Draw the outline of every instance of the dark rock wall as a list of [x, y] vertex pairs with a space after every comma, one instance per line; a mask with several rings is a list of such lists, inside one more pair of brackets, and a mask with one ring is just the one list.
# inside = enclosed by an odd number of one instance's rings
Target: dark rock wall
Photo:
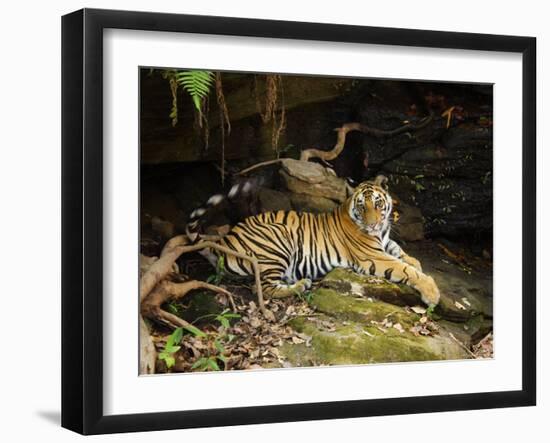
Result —
[[[298, 158], [300, 150], [308, 148], [331, 149], [335, 142], [334, 128], [346, 122], [357, 121], [378, 129], [390, 130], [409, 122], [418, 122], [432, 111], [433, 119], [425, 128], [391, 137], [378, 138], [358, 133], [348, 133], [345, 150], [332, 164], [338, 175], [360, 181], [382, 173], [390, 177], [390, 190], [402, 203], [419, 208], [423, 218], [426, 235], [456, 236], [474, 241], [490, 238], [492, 230], [492, 85], [347, 79], [290, 76], [283, 78], [287, 124], [278, 146], [288, 149], [281, 155]], [[180, 91], [178, 98], [179, 122], [173, 128], [169, 118], [171, 100], [169, 84], [158, 72], [141, 72], [141, 98], [142, 210], [151, 215], [168, 216], [178, 225], [187, 212], [221, 187], [220, 174], [215, 168], [221, 157], [218, 107], [212, 102], [209, 116], [210, 136], [208, 150], [195, 126], [191, 100]], [[223, 74], [225, 95], [231, 121], [231, 133], [225, 140], [225, 155], [230, 171], [276, 156], [271, 146], [270, 125], [263, 124], [257, 112], [252, 75]], [[450, 119], [442, 113], [454, 106]]]

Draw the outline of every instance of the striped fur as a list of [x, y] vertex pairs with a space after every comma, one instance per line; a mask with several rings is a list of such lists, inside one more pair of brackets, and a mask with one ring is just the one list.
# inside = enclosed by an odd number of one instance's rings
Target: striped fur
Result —
[[[345, 203], [330, 213], [315, 214], [290, 211], [269, 212], [249, 217], [235, 226], [217, 243], [234, 251], [256, 257], [259, 264], [263, 293], [273, 297], [283, 297], [307, 290], [311, 285], [311, 281], [324, 275], [335, 268], [349, 268], [358, 273], [383, 277], [394, 282], [407, 284], [418, 290], [425, 304], [437, 304], [439, 300], [439, 291], [433, 279], [422, 272], [419, 262], [406, 254], [390, 237], [390, 218], [392, 211], [392, 199], [384, 187], [384, 180], [380, 175], [372, 182], [365, 182], [359, 185]], [[247, 276], [254, 275], [250, 262], [217, 251], [208, 250], [203, 254], [215, 265], [219, 256], [223, 256], [226, 270], [234, 275]], [[195, 228], [204, 212], [200, 209], [194, 215], [191, 227]], [[196, 239], [201, 237], [189, 228], [187, 233]], [[222, 201], [217, 197], [214, 202]]]

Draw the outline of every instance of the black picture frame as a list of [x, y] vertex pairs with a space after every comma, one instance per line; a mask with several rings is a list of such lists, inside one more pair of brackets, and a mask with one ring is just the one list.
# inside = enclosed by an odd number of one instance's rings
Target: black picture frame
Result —
[[[83, 434], [93, 434], [310, 420], [524, 406], [536, 405], [536, 94], [536, 38], [525, 37], [401, 29], [234, 18], [88, 9], [83, 9], [64, 16], [62, 24], [62, 426]], [[325, 41], [522, 53], [523, 76], [522, 163], [523, 220], [522, 342], [522, 390], [494, 392], [300, 404], [275, 405], [106, 416], [103, 412], [103, 340], [102, 335], [103, 197], [103, 112], [103, 30], [107, 28]]]

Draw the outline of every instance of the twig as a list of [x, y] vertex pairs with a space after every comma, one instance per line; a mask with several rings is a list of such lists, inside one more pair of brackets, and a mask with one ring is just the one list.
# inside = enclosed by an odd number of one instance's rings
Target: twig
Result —
[[457, 343], [466, 351], [467, 351], [470, 356], [474, 358], [477, 358], [477, 356], [469, 349], [459, 340], [452, 334], [454, 333], [449, 332], [449, 336]]
[[282, 162], [285, 159], [273, 159], [275, 160], [270, 160], [258, 163], [242, 170], [236, 175], [245, 175], [251, 171], [256, 169], [262, 167]]

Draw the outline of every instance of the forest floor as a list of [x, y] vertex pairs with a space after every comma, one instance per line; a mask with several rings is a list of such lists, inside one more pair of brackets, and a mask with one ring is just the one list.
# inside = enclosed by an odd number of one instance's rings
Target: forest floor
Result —
[[[150, 323], [152, 338], [160, 357], [157, 361], [156, 372], [185, 372], [189, 371], [254, 369], [437, 360], [493, 358], [493, 333], [492, 264], [489, 256], [477, 257], [466, 248], [448, 241], [425, 240], [406, 244], [407, 253], [419, 259], [425, 272], [434, 277], [442, 294], [440, 303], [433, 311], [426, 308], [412, 289], [377, 278], [361, 276], [348, 270], [336, 269], [315, 283], [308, 293], [287, 298], [267, 300], [267, 307], [275, 314], [276, 322], [268, 322], [259, 310], [250, 285], [229, 280], [220, 272], [209, 277], [233, 293], [236, 311], [232, 310], [230, 302], [226, 295], [194, 290], [178, 303], [172, 303], [164, 308], [188, 321], [196, 328], [177, 336], [179, 347], [174, 348], [172, 330]], [[200, 265], [191, 261], [185, 267]]]

